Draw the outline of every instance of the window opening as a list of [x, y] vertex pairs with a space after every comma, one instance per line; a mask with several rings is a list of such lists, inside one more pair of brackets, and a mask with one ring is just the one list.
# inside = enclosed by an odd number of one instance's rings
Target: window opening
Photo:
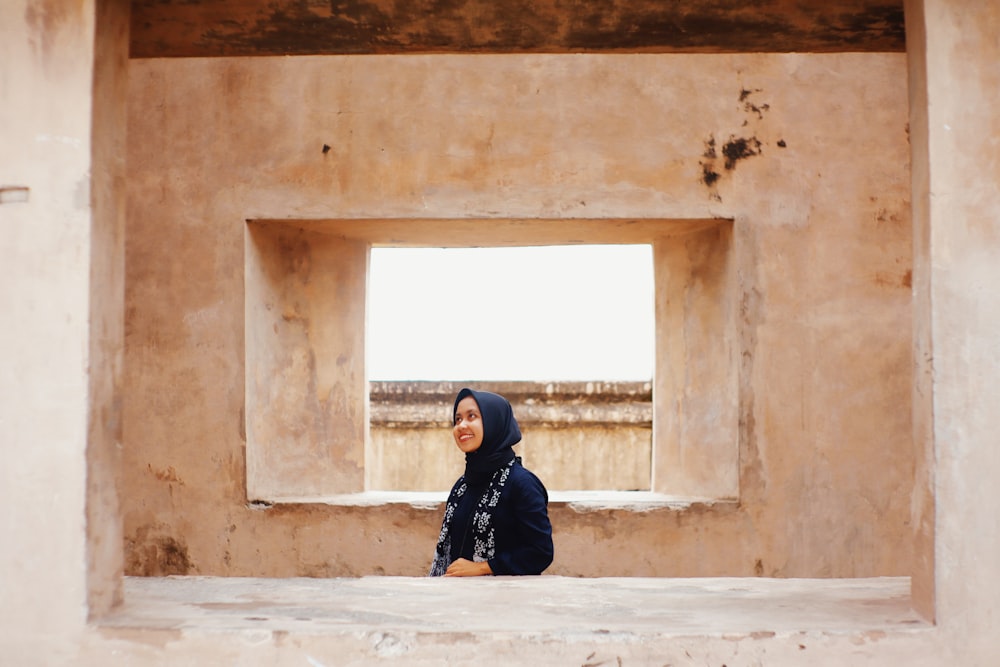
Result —
[[[640, 482], [611, 485], [601, 482], [554, 484], [552, 490], [608, 492], [645, 489], [668, 500], [737, 498], [739, 315], [732, 221], [714, 219], [394, 219], [254, 220], [247, 221], [245, 278], [246, 460], [248, 498], [265, 502], [367, 502], [379, 496], [366, 491], [403, 491], [408, 488], [381, 478], [378, 430], [424, 424], [421, 436], [436, 438], [431, 455], [412, 464], [421, 468], [430, 460], [445, 460], [441, 449], [453, 446], [448, 440], [446, 406], [458, 388], [442, 391], [422, 416], [422, 406], [386, 407], [376, 389], [402, 383], [371, 380], [380, 376], [368, 345], [370, 288], [371, 254], [383, 248], [487, 248], [495, 251], [512, 246], [573, 249], [588, 244], [609, 247], [644, 244], [652, 256], [651, 309], [654, 368], [652, 381], [522, 380], [519, 398], [538, 414], [527, 420], [526, 410], [516, 407], [519, 421], [566, 429], [570, 408], [580, 408], [577, 421], [605, 426], [611, 437], [591, 455], [577, 450], [567, 457], [580, 461], [605, 460], [623, 450], [621, 434], [642, 421], [652, 434], [644, 437], [651, 461]], [[640, 416], [628, 420], [593, 409], [595, 390]], [[535, 338], [548, 331], [536, 315], [524, 315], [523, 299], [506, 295], [524, 329], [534, 326]], [[542, 261], [543, 271], [534, 289], [550, 286], [566, 272]], [[442, 338], [451, 341], [468, 335], [449, 314]], [[621, 274], [596, 261], [589, 272], [607, 279]], [[479, 379], [469, 369], [458, 382], [511, 384], [508, 380]], [[633, 280], [613, 292], [616, 304], [642, 282]], [[588, 331], [588, 325], [578, 325], [556, 351]], [[420, 312], [396, 327], [408, 329], [429, 317]], [[456, 477], [449, 471], [446, 482], [423, 488], [438, 493]], [[449, 304], [452, 277], [436, 299]], [[522, 455], [530, 462], [529, 444], [539, 440], [526, 434]], [[578, 438], [589, 446], [596, 443], [592, 429]], [[525, 263], [507, 260], [508, 269], [520, 274]], [[560, 405], [552, 405], [551, 394], [564, 385]], [[534, 377], [571, 377], [548, 369]], [[481, 370], [482, 377], [519, 377], [515, 373], [493, 374]], [[405, 452], [419, 451], [415, 434]], [[566, 289], [548, 298], [565, 301]], [[616, 343], [613, 347], [619, 353], [630, 344]], [[593, 358], [590, 353], [578, 353], [574, 359]]]
[[655, 352], [655, 321], [652, 247], [647, 244], [468, 248], [373, 248], [370, 254], [366, 343], [371, 395], [369, 488], [380, 490], [430, 491], [450, 488], [462, 459], [452, 453], [444, 408], [464, 382], [501, 393], [511, 401], [525, 437], [516, 450], [552, 490], [651, 490], [652, 382]]

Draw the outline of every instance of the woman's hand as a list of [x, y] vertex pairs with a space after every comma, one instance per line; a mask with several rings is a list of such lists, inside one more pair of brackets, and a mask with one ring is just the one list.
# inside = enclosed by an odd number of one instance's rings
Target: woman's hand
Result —
[[449, 565], [444, 576], [448, 577], [453, 576], [458, 577], [479, 576], [492, 575], [493, 573], [488, 562], [474, 562], [460, 557]]

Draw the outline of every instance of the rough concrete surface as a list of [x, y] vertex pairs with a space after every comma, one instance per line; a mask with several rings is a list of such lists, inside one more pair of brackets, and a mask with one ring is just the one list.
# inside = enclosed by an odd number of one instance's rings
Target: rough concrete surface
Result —
[[262, 579], [195, 577], [125, 578], [126, 605], [100, 621], [101, 628], [192, 629], [216, 630], [254, 628], [312, 633], [351, 633], [368, 631], [374, 626], [384, 633], [438, 633], [444, 636], [466, 633], [508, 634], [513, 636], [570, 637], [610, 633], [644, 639], [691, 635], [818, 632], [886, 632], [928, 627], [910, 608], [908, 578], [824, 580], [737, 578], [713, 579], [571, 578], [546, 576], [537, 577], [443, 578], [367, 577], [348, 579]]
[[100, 633], [110, 646], [123, 642], [158, 644], [180, 656], [198, 654], [198, 641], [225, 641], [233, 647], [223, 654], [236, 663], [343, 665], [391, 662], [407, 664], [482, 664], [600, 665], [725, 664], [731, 667], [770, 664], [836, 665], [846, 658], [850, 664], [934, 664], [912, 649], [927, 642], [934, 629], [910, 609], [907, 578], [835, 580], [715, 579], [582, 579], [544, 576], [465, 579], [366, 577], [358, 579], [126, 578], [126, 605], [99, 623]]

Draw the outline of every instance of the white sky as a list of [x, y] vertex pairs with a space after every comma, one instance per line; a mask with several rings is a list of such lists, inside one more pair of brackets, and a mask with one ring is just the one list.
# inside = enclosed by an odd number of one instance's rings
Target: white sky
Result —
[[373, 248], [371, 254], [367, 335], [368, 375], [371, 380], [651, 380], [654, 350], [654, 308], [651, 246], [647, 245], [587, 245], [514, 248]]

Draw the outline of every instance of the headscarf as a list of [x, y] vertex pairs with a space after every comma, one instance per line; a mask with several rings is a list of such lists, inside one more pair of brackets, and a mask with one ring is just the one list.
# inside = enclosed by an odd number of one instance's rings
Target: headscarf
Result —
[[456, 398], [452, 412], [452, 425], [460, 401], [469, 396], [473, 397], [478, 404], [483, 428], [483, 442], [477, 450], [467, 453], [465, 474], [459, 478], [448, 497], [441, 529], [429, 576], [442, 576], [451, 562], [453, 519], [468, 491], [482, 492], [475, 501], [476, 505], [458, 514], [468, 517], [464, 525], [456, 528], [463, 541], [468, 537], [472, 538], [473, 562], [487, 561], [495, 555], [495, 540], [493, 524], [493, 514], [503, 492], [504, 487], [516, 459], [512, 446], [521, 441], [521, 434], [509, 402], [497, 394], [463, 388]]
[[459, 402], [470, 395], [478, 403], [483, 429], [483, 443], [475, 451], [466, 453], [465, 481], [472, 487], [479, 487], [488, 482], [494, 472], [515, 458], [512, 447], [521, 441], [521, 434], [510, 403], [503, 397], [494, 393], [463, 388], [458, 394], [453, 406], [451, 422], [453, 425]]

